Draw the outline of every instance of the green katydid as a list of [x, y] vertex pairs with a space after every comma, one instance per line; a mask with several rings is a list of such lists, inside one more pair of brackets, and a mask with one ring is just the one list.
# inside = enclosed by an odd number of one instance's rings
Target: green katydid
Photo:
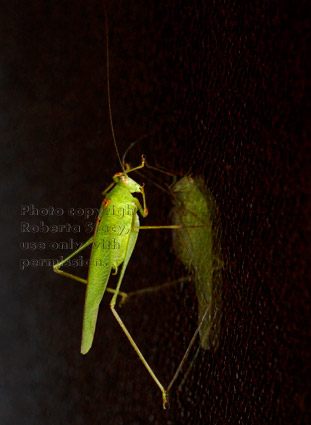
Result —
[[[118, 267], [122, 264], [118, 282], [115, 290], [110, 289], [114, 294], [110, 303], [110, 307], [116, 319], [143, 363], [161, 390], [163, 397], [163, 404], [165, 408], [167, 401], [167, 392], [156, 376], [138, 348], [119, 315], [115, 309], [116, 299], [120, 292], [120, 288], [126, 268], [135, 246], [139, 229], [180, 228], [180, 225], [166, 226], [139, 226], [138, 210], [144, 218], [148, 214], [143, 187], [127, 176], [128, 172], [144, 167], [146, 158], [142, 157], [142, 164], [135, 168], [115, 174], [113, 178], [114, 182], [103, 193], [105, 197], [100, 209], [94, 234], [89, 240], [76, 251], [62, 261], [54, 265], [54, 271], [62, 275], [87, 284], [84, 310], [81, 349], [81, 354], [86, 354], [90, 349], [93, 342], [99, 306], [107, 286], [112, 269], [117, 273]], [[60, 269], [68, 260], [86, 248], [92, 243], [92, 249], [88, 276], [86, 280], [65, 272]], [[131, 193], [141, 193], [143, 198], [143, 208], [138, 200]], [[113, 185], [115, 186], [109, 191]]]
[[[173, 245], [175, 253], [188, 271], [193, 271], [198, 303], [198, 312], [200, 327], [200, 346], [206, 350], [216, 350], [219, 342], [219, 331], [221, 312], [221, 295], [222, 283], [220, 270], [223, 266], [220, 253], [221, 249], [219, 237], [219, 222], [215, 200], [201, 177], [191, 177], [186, 175], [173, 186], [174, 202], [172, 212], [173, 224], [183, 224], [183, 229], [173, 232]], [[205, 320], [201, 321], [205, 314]]]
[[[140, 166], [130, 169], [125, 169], [119, 155], [114, 132], [112, 117], [110, 95], [109, 71], [108, 30], [107, 13], [106, 15], [107, 82], [108, 101], [110, 120], [113, 139], [118, 158], [123, 171], [114, 175], [113, 182], [103, 193], [105, 197], [102, 203], [93, 236], [77, 250], [62, 261], [52, 266], [55, 272], [83, 283], [87, 285], [84, 309], [81, 349], [81, 353], [85, 354], [91, 349], [94, 336], [99, 306], [106, 290], [114, 294], [110, 303], [111, 311], [139, 357], [162, 392], [163, 404], [164, 409], [167, 404], [167, 394], [181, 368], [181, 364], [169, 386], [165, 389], [156, 376], [137, 346], [115, 308], [116, 300], [118, 295], [127, 296], [119, 290], [129, 261], [135, 246], [139, 229], [177, 229], [183, 227], [179, 225], [157, 226], [139, 226], [138, 210], [144, 218], [148, 213], [144, 192], [144, 188], [128, 176], [129, 173], [144, 167], [146, 163], [144, 155]], [[92, 249], [87, 280], [66, 272], [60, 269], [67, 261], [92, 244]], [[122, 265], [117, 285], [115, 290], [106, 287], [112, 270], [116, 273], [120, 265]], [[143, 200], [143, 207], [138, 200], [132, 195], [134, 193], [141, 193]]]
[[[86, 354], [91, 348], [94, 337], [99, 306], [105, 292], [113, 293], [110, 305], [111, 311], [139, 357], [161, 391], [163, 400], [163, 408], [167, 405], [168, 394], [183, 366], [201, 328], [204, 324], [209, 309], [201, 310], [199, 324], [179, 365], [171, 381], [165, 389], [147, 362], [134, 341], [115, 308], [117, 296], [120, 295], [124, 301], [127, 295], [119, 290], [129, 261], [134, 249], [138, 235], [140, 229], [173, 229], [181, 231], [182, 238], [186, 235], [185, 228], [187, 224], [181, 223], [165, 226], [139, 226], [138, 210], [143, 218], [148, 215], [144, 191], [144, 186], [140, 185], [128, 176], [129, 173], [147, 166], [161, 172], [164, 171], [147, 165], [143, 155], [141, 165], [131, 169], [125, 168], [119, 154], [115, 137], [111, 109], [109, 75], [108, 25], [106, 12], [107, 89], [110, 124], [116, 153], [123, 171], [115, 174], [113, 178], [113, 183], [109, 185], [103, 193], [105, 197], [102, 203], [93, 236], [77, 250], [62, 261], [54, 265], [53, 269], [57, 273], [83, 283], [87, 285], [84, 309], [81, 349], [81, 354]], [[61, 267], [70, 259], [92, 244], [92, 249], [87, 280], [63, 271]], [[116, 289], [107, 288], [112, 269], [116, 275], [120, 265], [122, 265]], [[134, 193], [141, 193], [143, 201], [143, 206], [133, 194]], [[196, 221], [189, 226], [196, 227], [207, 227], [201, 223]], [[190, 234], [191, 244], [196, 237], [192, 231]], [[192, 265], [196, 270], [196, 259]], [[164, 172], [166, 174], [171, 175], [173, 174]]]

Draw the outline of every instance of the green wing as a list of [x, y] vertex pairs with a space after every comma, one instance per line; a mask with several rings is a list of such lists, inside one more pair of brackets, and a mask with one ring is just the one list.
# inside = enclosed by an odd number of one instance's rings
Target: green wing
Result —
[[111, 235], [100, 231], [101, 224], [105, 222], [105, 212], [96, 227], [92, 249], [89, 270], [84, 309], [81, 349], [81, 354], [86, 354], [91, 348], [94, 336], [96, 325], [99, 306], [105, 291], [110, 275], [112, 267], [111, 262], [111, 249], [104, 249], [104, 248], [111, 238]]
[[137, 239], [139, 230], [138, 228], [140, 224], [138, 214], [137, 216], [136, 211], [133, 215], [132, 224], [132, 229], [129, 236], [128, 243], [126, 248], [124, 260], [120, 274], [118, 283], [118, 287], [120, 285], [122, 281], [129, 261], [131, 257], [133, 251], [136, 244]]
[[112, 222], [111, 217], [107, 217], [106, 210], [101, 210], [100, 216], [101, 218], [96, 227], [92, 249], [86, 293], [84, 309], [81, 349], [81, 354], [86, 354], [90, 349], [92, 345], [94, 337], [99, 307], [107, 286], [113, 264], [119, 265], [123, 262], [119, 278], [118, 285], [121, 284], [127, 265], [135, 246], [138, 234], [139, 219], [135, 209], [132, 219], [132, 222], [127, 224], [131, 225], [131, 230], [129, 234], [118, 238], [120, 245], [119, 254], [110, 249], [112, 237], [110, 233], [105, 232], [105, 226], [111, 227]]
[[173, 210], [173, 224], [182, 224], [185, 228], [173, 232], [173, 244], [176, 255], [189, 271], [193, 269], [198, 302], [199, 324], [207, 311], [205, 318], [200, 330], [200, 343], [203, 349], [216, 349], [218, 345], [219, 326], [221, 313], [221, 269], [223, 265], [220, 255], [220, 242], [218, 233], [219, 221], [217, 217], [217, 207], [212, 195], [201, 178], [190, 178], [186, 176], [175, 184], [174, 190], [175, 194], [175, 204]]

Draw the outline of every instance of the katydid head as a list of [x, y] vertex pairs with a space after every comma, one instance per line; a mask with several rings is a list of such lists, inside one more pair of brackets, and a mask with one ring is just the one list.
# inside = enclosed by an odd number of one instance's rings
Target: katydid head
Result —
[[183, 177], [173, 186], [173, 192], [178, 193], [176, 192], [181, 192], [181, 194], [189, 193], [190, 192], [195, 188], [194, 185], [194, 180], [192, 176], [188, 175], [187, 175]]
[[116, 173], [113, 177], [113, 179], [117, 186], [124, 187], [131, 193], [137, 192], [142, 194], [143, 190], [143, 186], [142, 186], [137, 183], [126, 174], [122, 172], [118, 173]]

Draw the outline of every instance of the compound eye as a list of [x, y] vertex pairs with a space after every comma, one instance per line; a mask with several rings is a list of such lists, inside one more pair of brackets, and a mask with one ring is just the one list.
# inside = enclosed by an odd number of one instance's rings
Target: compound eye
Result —
[[123, 181], [124, 184], [128, 184], [128, 180], [125, 175], [121, 174], [120, 173], [119, 179]]
[[128, 180], [127, 176], [126, 176], [121, 172], [117, 173], [114, 176], [114, 178], [117, 178], [120, 182], [121, 180], [124, 184], [128, 184], [129, 180]]
[[120, 180], [124, 180], [125, 176], [122, 172], [119, 172], [115, 174], [114, 177], [119, 179]]

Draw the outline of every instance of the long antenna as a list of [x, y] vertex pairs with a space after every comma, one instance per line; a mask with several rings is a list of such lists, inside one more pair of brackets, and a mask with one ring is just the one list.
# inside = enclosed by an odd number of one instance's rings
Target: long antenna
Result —
[[106, 56], [107, 72], [107, 86], [108, 102], [109, 112], [110, 122], [113, 139], [114, 144], [119, 162], [122, 168], [123, 172], [125, 172], [125, 170], [121, 160], [116, 141], [112, 117], [111, 103], [110, 88], [110, 84], [109, 63], [109, 43], [108, 32], [109, 34], [108, 27], [108, 22], [107, 11], [105, 1], [104, 3], [105, 14], [106, 26], [106, 52], [107, 58]]

